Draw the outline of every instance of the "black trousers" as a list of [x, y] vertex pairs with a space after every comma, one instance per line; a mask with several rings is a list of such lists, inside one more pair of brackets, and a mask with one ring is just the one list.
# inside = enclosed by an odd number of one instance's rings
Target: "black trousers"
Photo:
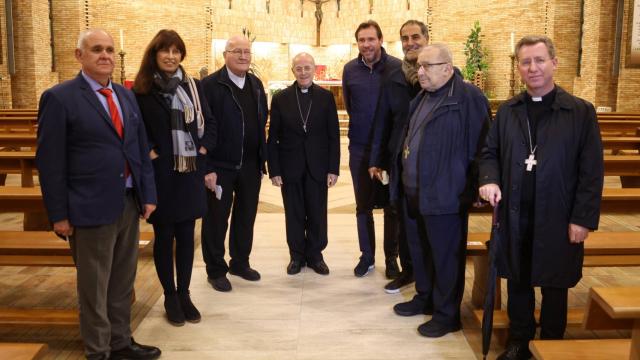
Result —
[[397, 225], [397, 242], [399, 259], [403, 273], [409, 275], [413, 274], [413, 266], [408, 244], [407, 239], [407, 233], [405, 227], [405, 220], [406, 205], [402, 191], [399, 198], [402, 199], [392, 206], [393, 214], [396, 218], [394, 221]]
[[[375, 197], [374, 186], [374, 182], [379, 180], [372, 180], [368, 173], [368, 164], [370, 155], [370, 151], [364, 147], [352, 145], [349, 148], [349, 165], [354, 189], [356, 204], [356, 217], [359, 245], [362, 254], [361, 257], [372, 262], [375, 260], [375, 237], [373, 211]], [[384, 246], [385, 258], [391, 258], [395, 259], [398, 255], [398, 228], [397, 224], [399, 220], [397, 213], [393, 210], [392, 206], [387, 206], [383, 209], [384, 217]]]
[[[519, 281], [507, 280], [508, 294], [508, 313], [510, 321], [509, 338], [511, 342], [527, 342], [535, 337], [536, 325], [534, 316], [535, 306], [535, 295], [534, 288], [531, 284], [532, 246], [534, 227], [533, 217], [526, 215], [520, 219], [522, 245], [520, 277]], [[540, 339], [562, 339], [566, 328], [568, 292], [568, 288], [541, 287], [542, 294], [540, 324], [541, 328]]]
[[326, 247], [328, 242], [327, 231], [327, 200], [328, 190], [326, 181], [316, 181], [306, 169], [301, 179], [292, 182], [285, 180], [281, 188], [285, 212], [287, 241], [291, 259], [313, 264], [323, 259], [322, 252]]
[[[250, 266], [249, 257], [252, 248], [255, 220], [261, 183], [261, 172], [257, 164], [245, 163], [240, 170], [232, 170], [222, 169], [217, 172], [217, 184], [221, 186], [223, 190], [221, 200], [216, 200], [214, 192], [208, 191], [208, 210], [203, 218], [201, 235], [202, 243], [203, 258], [206, 264], [206, 270], [209, 277], [214, 278], [223, 276], [228, 272], [229, 267], [239, 270]], [[224, 258], [225, 252], [224, 242], [229, 225], [228, 220], [231, 214], [231, 218], [229, 234], [229, 252], [231, 258], [228, 267]]]
[[466, 260], [467, 214], [427, 215], [420, 214], [417, 196], [405, 196], [405, 225], [408, 245], [413, 264], [413, 269], [416, 282], [417, 297], [426, 304], [433, 302], [434, 311], [432, 320], [443, 325], [456, 325], [460, 323], [460, 309], [464, 288], [464, 276]]
[[[194, 256], [194, 234], [195, 220], [187, 220], [181, 222], [165, 224], [153, 224], [154, 234], [154, 245], [153, 249], [154, 261], [157, 273], [165, 294], [171, 294], [177, 292], [184, 293], [188, 292], [191, 278]], [[175, 239], [175, 264], [177, 283], [177, 290], [174, 278], [174, 256], [173, 251], [174, 237]]]

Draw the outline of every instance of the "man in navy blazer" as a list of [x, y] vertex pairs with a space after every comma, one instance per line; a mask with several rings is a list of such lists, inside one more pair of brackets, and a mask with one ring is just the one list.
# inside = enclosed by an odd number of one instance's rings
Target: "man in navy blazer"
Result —
[[153, 359], [160, 356], [159, 348], [136, 344], [131, 336], [130, 321], [131, 300], [136, 271], [139, 228], [139, 217], [148, 218], [155, 208], [156, 192], [144, 126], [134, 95], [127, 89], [110, 81], [114, 65], [114, 46], [112, 37], [103, 30], [92, 29], [81, 32], [75, 54], [83, 69], [75, 79], [56, 85], [42, 94], [39, 107], [38, 146], [36, 156], [45, 207], [56, 234], [69, 239], [77, 273], [77, 282], [80, 316], [80, 330], [88, 359]]

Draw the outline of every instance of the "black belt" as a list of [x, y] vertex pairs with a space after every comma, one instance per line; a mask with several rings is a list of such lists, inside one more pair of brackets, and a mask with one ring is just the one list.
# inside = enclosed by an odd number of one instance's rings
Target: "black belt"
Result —
[[125, 196], [133, 196], [135, 192], [133, 187], [127, 187], [125, 191]]

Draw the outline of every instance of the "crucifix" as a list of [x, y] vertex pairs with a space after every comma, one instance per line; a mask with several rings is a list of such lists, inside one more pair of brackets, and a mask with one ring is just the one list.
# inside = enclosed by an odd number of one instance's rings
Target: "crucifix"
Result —
[[524, 161], [527, 166], [526, 169], [526, 171], [530, 171], [529, 172], [533, 170], [533, 166], [537, 165], [537, 160], [535, 160], [535, 155], [532, 153], [531, 153], [528, 158]]
[[[315, 4], [316, 10], [315, 9], [316, 25], [316, 46], [320, 46], [320, 29], [323, 18], [323, 14], [322, 7], [323, 4], [328, 2], [331, 0], [306, 0], [308, 1]], [[303, 12], [302, 7], [304, 0], [301, 0], [301, 17], [303, 16]], [[339, 10], [339, 0], [338, 1], [338, 12]]]

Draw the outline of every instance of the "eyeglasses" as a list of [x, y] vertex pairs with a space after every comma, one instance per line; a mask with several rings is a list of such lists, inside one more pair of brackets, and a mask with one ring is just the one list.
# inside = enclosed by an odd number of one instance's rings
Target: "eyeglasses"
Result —
[[227, 50], [224, 52], [233, 54], [235, 56], [240, 56], [244, 55], [247, 56], [251, 56], [251, 50], [247, 49], [233, 49], [231, 50]]
[[294, 67], [293, 70], [294, 72], [300, 74], [304, 72], [306, 72], [308, 73], [313, 71], [313, 67], [311, 66], [307, 66], [301, 67], [303, 66], [296, 66], [298, 67]]
[[537, 66], [541, 66], [545, 64], [549, 59], [541, 57], [537, 57], [532, 59], [531, 58], [523, 59], [519, 60], [518, 63], [520, 67], [525, 68], [530, 68], [533, 62]]
[[420, 67], [421, 67], [426, 71], [428, 71], [435, 66], [446, 64], [448, 63], [446, 62], [432, 63], [422, 62], [424, 63], [420, 63]]

